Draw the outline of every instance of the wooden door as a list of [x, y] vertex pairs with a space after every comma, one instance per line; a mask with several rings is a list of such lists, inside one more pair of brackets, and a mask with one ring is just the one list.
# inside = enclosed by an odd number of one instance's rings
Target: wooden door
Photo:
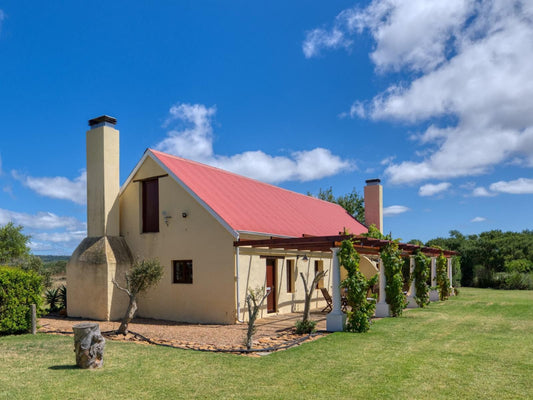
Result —
[[267, 298], [267, 312], [272, 313], [276, 311], [276, 306], [275, 302], [276, 296], [276, 259], [266, 259], [266, 291], [270, 288], [270, 292]]

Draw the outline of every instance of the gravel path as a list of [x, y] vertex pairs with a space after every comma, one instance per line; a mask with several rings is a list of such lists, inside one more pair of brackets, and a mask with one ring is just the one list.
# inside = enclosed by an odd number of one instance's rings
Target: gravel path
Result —
[[[246, 335], [247, 324], [223, 325], [190, 324], [140, 318], [135, 318], [129, 326], [131, 332], [137, 333], [157, 343], [170, 345], [183, 348], [202, 350], [237, 350], [243, 348]], [[301, 313], [295, 313], [272, 316], [258, 320], [256, 324], [257, 330], [254, 336], [254, 349], [285, 346], [293, 342], [301, 341], [307, 335], [296, 335], [293, 328], [296, 321], [301, 318]], [[50, 333], [71, 334], [73, 325], [84, 322], [98, 322], [101, 332], [108, 332], [117, 330], [120, 324], [119, 322], [104, 321], [94, 321], [77, 318], [71, 318], [60, 316], [47, 316], [39, 319], [39, 332]], [[325, 334], [325, 314], [318, 312], [312, 312], [312, 319], [317, 321], [317, 328], [320, 334], [307, 340], [312, 340]], [[137, 341], [140, 339], [131, 333], [125, 337], [121, 335], [106, 335], [107, 339]]]

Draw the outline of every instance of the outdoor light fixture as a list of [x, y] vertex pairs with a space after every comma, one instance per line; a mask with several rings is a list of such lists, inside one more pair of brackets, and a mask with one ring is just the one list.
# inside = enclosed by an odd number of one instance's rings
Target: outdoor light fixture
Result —
[[305, 253], [302, 259], [302, 261], [307, 262], [308, 260], [308, 258], [306, 254]]
[[169, 220], [172, 218], [170, 214], [169, 216], [166, 211], [163, 211], [162, 213], [164, 217], [164, 221], [167, 227], [169, 224]]
[[187, 218], [188, 215], [187, 212], [182, 212], [182, 216], [183, 218]]

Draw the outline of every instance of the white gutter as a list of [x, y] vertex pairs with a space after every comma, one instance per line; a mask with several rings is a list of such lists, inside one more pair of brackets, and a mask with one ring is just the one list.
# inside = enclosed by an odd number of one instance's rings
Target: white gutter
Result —
[[[240, 289], [239, 282], [240, 278], [239, 273], [239, 264], [240, 252], [240, 248], [238, 245], [236, 248], [236, 290], [237, 312], [237, 321], [241, 323], [245, 321], [240, 317]], [[237, 233], [237, 242], [239, 239], [239, 237]]]

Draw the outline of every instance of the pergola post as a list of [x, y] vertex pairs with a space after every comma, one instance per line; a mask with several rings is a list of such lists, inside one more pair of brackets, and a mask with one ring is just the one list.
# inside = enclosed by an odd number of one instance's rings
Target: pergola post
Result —
[[408, 303], [407, 308], [416, 308], [419, 306], [418, 305], [415, 300], [416, 293], [415, 280], [413, 276], [414, 271], [415, 267], [415, 261], [414, 256], [410, 255], [410, 269], [411, 283], [409, 293], [407, 297]]
[[447, 260], [447, 267], [448, 277], [450, 285], [450, 292], [449, 290], [450, 295], [454, 295], [454, 291], [453, 284], [452, 279], [453, 281], [453, 268], [452, 259], [450, 256]]
[[327, 331], [334, 332], [343, 331], [346, 319], [346, 315], [341, 310], [340, 280], [340, 267], [338, 259], [338, 254], [339, 248], [335, 247], [336, 248], [331, 248], [332, 254], [332, 304], [332, 311], [326, 316], [326, 327]]
[[382, 259], [380, 257], [379, 262], [379, 300], [376, 305], [375, 316], [378, 317], [390, 317], [390, 310], [389, 305], [386, 301], [386, 290], [385, 292], [386, 284], [386, 279], [385, 275], [384, 266]]
[[436, 274], [437, 276], [436, 269], [436, 257], [431, 257], [431, 285], [430, 285], [433, 289], [430, 290], [429, 295], [429, 300], [433, 302], [439, 300], [439, 295], [437, 290], [435, 289], [437, 285]]

